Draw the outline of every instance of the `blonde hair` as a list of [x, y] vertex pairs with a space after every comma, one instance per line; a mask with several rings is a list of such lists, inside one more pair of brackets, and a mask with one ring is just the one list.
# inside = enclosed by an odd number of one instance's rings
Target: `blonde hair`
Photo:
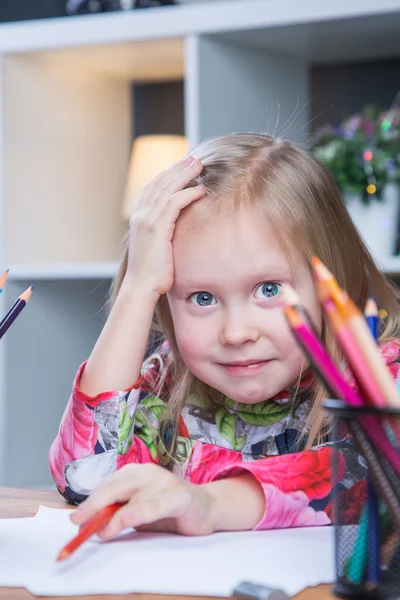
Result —
[[[193, 151], [192, 155], [203, 163], [205, 169], [192, 185], [204, 184], [208, 197], [216, 199], [232, 199], [234, 211], [239, 204], [260, 207], [275, 231], [279, 231], [284, 249], [290, 250], [295, 245], [310, 264], [312, 255], [318, 256], [334, 274], [339, 282], [362, 311], [369, 296], [374, 296], [379, 308], [388, 312], [380, 333], [380, 342], [399, 337], [400, 325], [397, 290], [379, 271], [350, 218], [336, 186], [328, 170], [305, 151], [290, 141], [276, 139], [269, 135], [245, 133], [231, 135], [206, 141]], [[156, 308], [156, 320], [170, 344], [172, 353], [164, 375], [170, 374], [172, 382], [169, 401], [172, 418], [177, 421], [187, 398], [192, 392], [205, 398], [213, 397], [222, 402], [224, 396], [200, 381], [185, 367], [177, 346], [171, 314], [166, 296], [161, 296]], [[316, 382], [313, 391], [313, 406], [303, 430], [308, 433], [308, 447], [319, 442], [323, 431], [324, 414], [321, 403], [326, 393], [321, 384]], [[336, 359], [340, 360], [340, 352], [328, 328], [323, 326], [322, 336], [328, 349]], [[126, 273], [127, 249], [112, 291], [112, 301], [116, 297]]]

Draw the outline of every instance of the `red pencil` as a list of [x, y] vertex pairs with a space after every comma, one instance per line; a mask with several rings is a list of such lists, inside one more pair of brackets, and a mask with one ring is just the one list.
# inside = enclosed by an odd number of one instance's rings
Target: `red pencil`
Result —
[[62, 548], [57, 557], [57, 561], [62, 561], [70, 557], [72, 553], [93, 535], [106, 526], [112, 517], [123, 504], [124, 503], [115, 503], [104, 508], [98, 513], [87, 523], [81, 528], [79, 532], [67, 545]]

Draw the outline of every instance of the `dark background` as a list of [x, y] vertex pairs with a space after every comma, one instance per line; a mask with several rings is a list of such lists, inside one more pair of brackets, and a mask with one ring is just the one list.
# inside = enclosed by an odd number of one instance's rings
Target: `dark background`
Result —
[[4, 22], [40, 18], [45, 18], [65, 16], [66, 15], [65, 8], [66, 0], [0, 0], [0, 22]]

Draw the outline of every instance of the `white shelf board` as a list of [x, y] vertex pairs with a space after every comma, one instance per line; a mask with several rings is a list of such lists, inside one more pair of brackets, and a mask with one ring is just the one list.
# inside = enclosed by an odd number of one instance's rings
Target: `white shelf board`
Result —
[[32, 264], [20, 264], [10, 265], [9, 279], [14, 281], [23, 280], [28, 280], [33, 283], [39, 280], [69, 280], [86, 279], [113, 279], [117, 273], [118, 267], [118, 262], [100, 262], [78, 263], [54, 263]]
[[[28, 280], [33, 282], [37, 280], [100, 279], [113, 279], [116, 275], [120, 264], [116, 261], [109, 262], [69, 263], [16, 264], [10, 266], [9, 280], [22, 281]], [[392, 275], [400, 275], [400, 256], [393, 256], [385, 259], [376, 261], [378, 266], [384, 273]]]
[[[396, 51], [398, 41], [389, 36], [389, 45], [385, 27], [390, 23], [393, 29], [400, 23], [400, 0], [338, 0], [331, 2], [312, 0], [303, 3], [298, 0], [247, 0], [240, 2], [230, 0], [225, 2], [208, 2], [138, 10], [4, 24], [0, 26], [0, 54], [20, 53], [116, 44], [141, 41], [185, 37], [192, 34], [216, 34], [252, 31], [245, 41], [254, 44], [253, 31], [258, 31], [267, 47], [270, 42], [277, 52], [282, 44], [286, 53], [312, 54], [318, 60], [319, 50], [326, 51], [327, 42], [322, 28], [315, 37], [315, 27], [335, 21], [341, 25], [335, 28], [336, 34], [330, 56], [347, 45], [346, 58], [353, 58], [349, 53], [359, 51], [352, 42], [351, 33], [357, 34], [357, 42], [369, 46], [362, 52], [368, 52], [370, 56], [375, 56], [377, 49], [371, 41], [384, 44], [385, 52]], [[280, 30], [276, 38], [267, 39], [274, 27]], [[342, 32], [343, 22], [348, 20], [350, 30]], [[283, 28], [290, 38], [282, 40]]]

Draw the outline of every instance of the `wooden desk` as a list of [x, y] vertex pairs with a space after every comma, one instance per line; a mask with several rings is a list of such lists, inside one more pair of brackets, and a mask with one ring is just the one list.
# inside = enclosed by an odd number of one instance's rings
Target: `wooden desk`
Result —
[[[34, 516], [40, 504], [50, 507], [57, 508], [70, 508], [57, 491], [43, 491], [8, 488], [0, 488], [0, 518], [5, 518], [28, 517]], [[116, 594], [107, 595], [63, 597], [63, 600], [121, 600], [134, 597], [138, 600], [171, 600], [179, 598], [179, 600], [193, 600], [193, 597], [178, 596], [180, 597], [155, 595], [133, 594], [124, 595]], [[333, 600], [334, 598], [330, 591], [330, 586], [325, 585], [305, 590], [296, 597], [296, 600]], [[18, 588], [0, 588], [0, 599], [15, 600], [26, 600], [37, 598], [24, 589]], [[56, 597], [48, 597], [47, 600], [56, 600]], [[199, 600], [198, 596], [195, 600]]]

